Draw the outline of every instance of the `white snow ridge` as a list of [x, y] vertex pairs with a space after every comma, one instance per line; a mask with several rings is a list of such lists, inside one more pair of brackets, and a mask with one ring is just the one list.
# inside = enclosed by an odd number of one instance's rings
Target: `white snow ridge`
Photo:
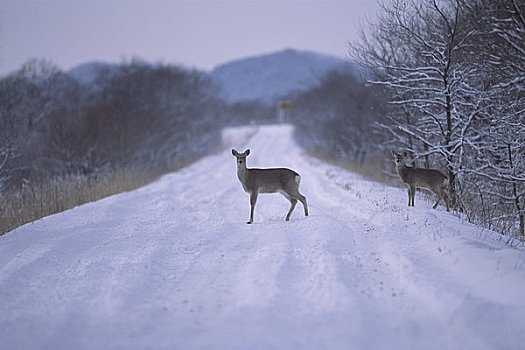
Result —
[[[292, 140], [290, 126], [271, 126], [225, 130], [226, 149], [141, 189], [117, 195], [39, 220], [0, 237], [0, 349], [341, 349], [523, 349], [525, 345], [525, 249], [506, 246], [496, 234], [466, 223], [417, 195], [415, 208], [408, 207], [406, 190], [371, 182], [305, 155]], [[289, 222], [284, 221], [290, 203], [278, 194], [261, 194], [256, 205], [254, 225], [245, 225], [249, 215], [249, 199], [238, 180], [230, 148], [251, 149], [247, 167], [289, 167], [301, 174], [301, 191], [307, 198], [311, 216], [306, 217], [297, 207]]]

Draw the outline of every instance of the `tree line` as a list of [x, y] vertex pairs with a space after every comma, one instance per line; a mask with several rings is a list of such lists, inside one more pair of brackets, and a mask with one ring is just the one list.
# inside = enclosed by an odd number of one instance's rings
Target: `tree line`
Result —
[[[300, 121], [301, 128], [311, 123], [305, 143], [352, 160], [359, 160], [369, 151], [374, 150], [386, 157], [391, 149], [408, 150], [417, 166], [443, 169], [451, 182], [449, 190], [453, 207], [472, 221], [513, 236], [524, 237], [525, 231], [525, 3], [515, 0], [426, 0], [416, 1], [394, 0], [384, 5], [379, 16], [361, 31], [361, 39], [350, 44], [351, 56], [367, 68], [367, 80], [372, 86], [363, 85], [355, 90], [359, 83], [350, 80], [337, 84], [337, 77], [328, 78], [316, 92], [311, 91], [300, 97], [304, 107], [319, 117], [319, 123]], [[321, 98], [330, 103], [319, 103]]]
[[222, 126], [276, 121], [274, 109], [256, 101], [228, 104], [220, 99], [219, 88], [206, 73], [171, 65], [147, 63], [136, 59], [116, 65], [103, 65], [89, 81], [77, 79], [72, 75], [62, 71], [50, 61], [35, 59], [27, 62], [18, 70], [0, 80], [0, 234], [28, 221], [115, 193], [140, 186], [160, 176], [221, 148], [221, 130]]
[[[217, 88], [204, 73], [169, 65], [152, 65], [136, 60], [100, 70], [92, 83], [84, 85], [46, 60], [31, 60], [15, 72], [0, 80], [0, 201], [2, 212], [1, 221], [3, 232], [20, 224], [68, 207], [63, 205], [77, 191], [77, 198], [70, 205], [77, 205], [86, 200], [98, 199], [84, 193], [87, 187], [107, 182], [123, 181], [122, 175], [116, 180], [109, 180], [117, 173], [124, 174], [128, 180], [135, 174], [140, 174], [141, 183], [181, 166], [220, 147], [221, 102], [217, 97]], [[107, 187], [126, 189], [114, 183]]]
[[450, 181], [449, 191], [453, 208], [471, 221], [514, 237], [525, 237], [525, 3], [517, 0], [392, 0], [382, 5], [382, 12], [362, 29], [360, 39], [349, 44], [351, 57], [365, 67], [363, 79], [336, 74], [326, 77], [318, 87], [294, 97], [294, 122], [297, 126], [298, 140], [305, 147], [326, 157], [342, 158], [357, 164], [377, 164], [379, 169], [394, 169], [389, 150], [407, 150], [412, 157], [414, 166], [443, 169]]
[[30, 181], [71, 174], [98, 175], [116, 168], [142, 169], [152, 167], [167, 167], [207, 152], [221, 141], [217, 128], [216, 107], [219, 103], [213, 85], [204, 74], [171, 66], [151, 65], [136, 61], [120, 65], [99, 73], [93, 84], [83, 85], [47, 61], [30, 61], [18, 71], [0, 80], [0, 148], [1, 156], [0, 183], [4, 189], [18, 188]]
[[292, 110], [290, 118], [296, 129], [296, 138], [300, 145], [308, 151], [321, 157], [333, 160], [339, 160], [356, 165], [356, 168], [366, 168], [368, 174], [382, 168], [384, 164], [375, 164], [377, 160], [382, 158], [378, 144], [383, 143], [385, 138], [373, 125], [383, 121], [386, 110], [386, 100], [380, 87], [368, 85], [359, 75], [339, 72], [331, 72], [321, 80], [319, 85], [309, 90], [289, 97], [292, 102]]

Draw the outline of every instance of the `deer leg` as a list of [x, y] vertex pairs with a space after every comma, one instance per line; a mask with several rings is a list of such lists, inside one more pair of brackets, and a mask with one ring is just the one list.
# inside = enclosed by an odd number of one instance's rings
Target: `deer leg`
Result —
[[305, 216], [306, 216], [310, 215], [308, 213], [308, 208], [307, 204], [306, 197], [305, 197], [302, 195], [300, 195], [299, 200], [303, 205]]
[[408, 206], [412, 205], [411, 204], [411, 190], [410, 186], [407, 185], [408, 201]]
[[416, 187], [412, 185], [410, 186], [409, 203], [409, 207], [410, 205], [414, 207], [415, 206], [414, 201], [415, 199]]
[[440, 195], [443, 199], [445, 203], [447, 212], [449, 211], [449, 200], [448, 195], [445, 189], [443, 187], [440, 192]]
[[256, 202], [257, 202], [258, 192], [254, 192], [250, 193], [250, 203], [251, 207], [250, 214], [250, 219], [247, 223], [247, 224], [251, 224], [253, 222], [254, 210]]
[[297, 199], [293, 196], [290, 194], [286, 192], [280, 192], [284, 197], [290, 201], [291, 205], [291, 206], [288, 212], [285, 220], [288, 221], [297, 203]]
[[289, 194], [288, 195], [296, 200], [300, 201], [302, 203], [304, 210], [305, 216], [308, 216], [308, 207], [306, 199], [306, 197], [301, 194], [298, 190], [298, 189], [293, 191]]
[[297, 201], [296, 199], [291, 197], [287, 197], [289, 200], [291, 204], [291, 206], [288, 212], [286, 217], [286, 221], [289, 221], [289, 219], [293, 211], [294, 210], [297, 203]]

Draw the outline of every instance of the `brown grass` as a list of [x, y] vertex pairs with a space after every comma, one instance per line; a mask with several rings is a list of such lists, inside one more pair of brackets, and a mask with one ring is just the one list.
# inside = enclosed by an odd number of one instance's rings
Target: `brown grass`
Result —
[[101, 199], [105, 197], [139, 188], [154, 181], [163, 175], [181, 168], [190, 162], [182, 162], [169, 169], [146, 170], [142, 169], [122, 169], [108, 174], [88, 177], [84, 176], [69, 176], [48, 180], [37, 184], [25, 186], [21, 191], [2, 193], [0, 199], [1, 216], [0, 221], [0, 236], [22, 225], [52, 214], [64, 211], [79, 205]]

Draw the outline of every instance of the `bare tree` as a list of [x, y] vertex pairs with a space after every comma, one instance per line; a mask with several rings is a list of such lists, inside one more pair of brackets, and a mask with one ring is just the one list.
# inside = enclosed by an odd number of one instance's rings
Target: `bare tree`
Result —
[[384, 7], [384, 12], [370, 33], [363, 33], [362, 42], [352, 45], [352, 52], [364, 64], [370, 65], [377, 73], [373, 83], [385, 86], [392, 92], [390, 123], [381, 127], [390, 133], [399, 144], [409, 150], [417, 158], [423, 157], [427, 166], [431, 166], [431, 159], [436, 157], [447, 169], [452, 206], [461, 207], [456, 191], [456, 178], [461, 171], [464, 154], [475, 121], [483, 107], [482, 102], [473, 97], [476, 93], [475, 87], [469, 84], [466, 78], [476, 76], [481, 73], [475, 67], [461, 64], [463, 55], [469, 50], [469, 39], [472, 33], [464, 23], [462, 8], [457, 0], [444, 1], [426, 0], [418, 2], [399, 0], [394, 0], [390, 7]]
[[424, 157], [427, 168], [435, 157], [447, 167], [452, 202], [472, 219], [480, 221], [503, 232], [512, 232], [516, 222], [519, 234], [523, 236], [525, 228], [524, 149], [525, 139], [525, 4], [516, 0], [426, 0], [418, 2], [401, 0], [394, 0], [391, 5], [385, 6], [376, 23], [372, 23], [369, 30], [363, 31], [361, 41], [350, 46], [352, 54], [374, 69], [375, 75], [371, 82], [385, 87], [391, 92], [389, 122], [379, 126], [389, 134], [393, 142], [411, 151], [416, 158]]
[[521, 236], [525, 236], [525, 177], [525, 162], [523, 158], [525, 151], [525, 3], [514, 0], [476, 0], [474, 1], [463, 1], [462, 5], [466, 8], [472, 21], [471, 26], [476, 31], [476, 36], [473, 40], [476, 46], [482, 48], [476, 56], [476, 64], [482, 67], [485, 74], [482, 85], [487, 107], [484, 113], [485, 124], [480, 128], [476, 128], [478, 135], [478, 142], [474, 144], [473, 160], [467, 170], [471, 182], [476, 182], [476, 186], [483, 190], [484, 196], [490, 199], [490, 203], [497, 203], [497, 207], [491, 210], [499, 230], [506, 232], [516, 232]]

